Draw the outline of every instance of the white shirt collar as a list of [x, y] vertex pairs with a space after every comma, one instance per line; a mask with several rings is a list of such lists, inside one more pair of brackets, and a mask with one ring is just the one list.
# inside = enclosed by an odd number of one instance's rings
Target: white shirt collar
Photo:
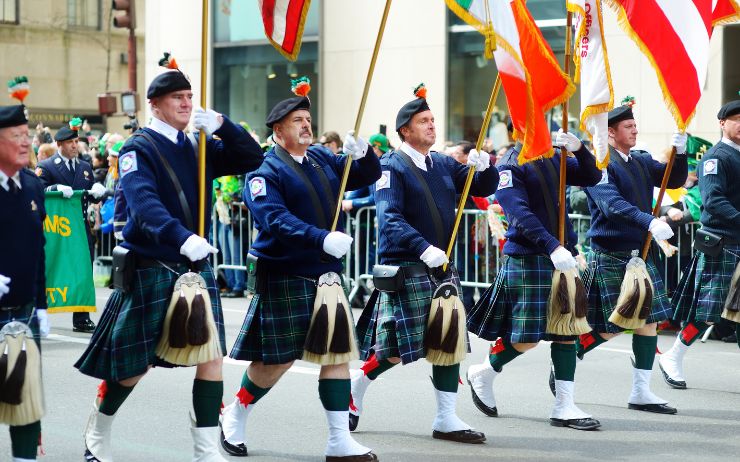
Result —
[[20, 171], [11, 177], [8, 177], [4, 172], [0, 171], [0, 185], [4, 190], [9, 191], [8, 181], [12, 180], [15, 182], [19, 189], [21, 189]]
[[615, 150], [622, 158], [625, 162], [629, 162], [629, 161], [631, 157], [629, 154], [625, 154], [615, 148]]
[[[429, 154], [425, 155], [419, 152], [412, 147], [408, 143], [402, 142], [399, 149], [406, 153], [417, 167], [424, 171], [427, 171], [427, 169], [425, 161], [426, 157], [431, 155], [431, 151]], [[431, 162], [433, 168], [433, 158], [429, 157]]]
[[173, 144], [177, 144], [177, 136], [179, 131], [175, 128], [155, 117], [152, 117], [147, 127], [162, 135], [172, 142]]
[[740, 151], [740, 145], [734, 142], [728, 138], [727, 137], [723, 137], [721, 141], [739, 151]]

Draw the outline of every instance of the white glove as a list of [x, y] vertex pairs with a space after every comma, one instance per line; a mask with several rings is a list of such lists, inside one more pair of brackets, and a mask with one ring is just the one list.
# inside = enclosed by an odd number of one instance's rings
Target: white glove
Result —
[[649, 227], [649, 231], [653, 237], [656, 241], [667, 240], [673, 237], [674, 233], [670, 226], [665, 222], [661, 220], [657, 219], [653, 219], [650, 223]]
[[117, 231], [113, 233], [115, 234], [114, 235], [115, 239], [120, 240], [118, 241], [122, 241], [124, 240], [123, 236], [122, 231]]
[[572, 256], [571, 252], [562, 246], [558, 246], [550, 255], [551, 260], [556, 270], [566, 271], [577, 267], [577, 263], [576, 259]]
[[40, 336], [44, 338], [48, 336], [50, 332], [50, 324], [48, 318], [47, 309], [36, 309], [36, 315], [38, 320]]
[[201, 260], [209, 256], [209, 254], [216, 254], [219, 250], [209, 244], [207, 240], [195, 234], [193, 234], [184, 242], [180, 249], [180, 253], [193, 262]]
[[72, 197], [73, 193], [73, 189], [69, 186], [58, 184], [56, 186], [56, 191], [61, 192], [64, 198], [68, 198]]
[[685, 133], [675, 132], [671, 138], [671, 146], [675, 146], [677, 154], [682, 154], [686, 152], [687, 135]]
[[100, 198], [106, 193], [106, 189], [102, 184], [98, 183], [94, 183], [92, 187], [89, 191], [89, 192], [95, 199], [99, 199]]
[[437, 247], [431, 245], [421, 254], [420, 258], [428, 267], [433, 268], [441, 266], [449, 262], [445, 252]]
[[324, 252], [336, 258], [340, 258], [347, 254], [350, 250], [353, 238], [342, 232], [335, 231], [329, 233], [325, 238], [322, 245]]
[[490, 156], [488, 152], [482, 151], [478, 151], [474, 149], [469, 150], [467, 165], [474, 167], [478, 171], [482, 172], [483, 171], [490, 167]]
[[567, 151], [572, 152], [578, 151], [581, 147], [582, 143], [578, 137], [569, 132], [563, 132], [562, 127], [558, 132], [556, 136], [555, 144], [558, 146], [564, 147]]
[[209, 137], [223, 125], [223, 117], [218, 113], [210, 109], [205, 110], [199, 107], [196, 107], [193, 112], [193, 125], [196, 130], [204, 130]]
[[6, 294], [9, 292], [9, 285], [11, 281], [11, 279], [5, 276], [0, 274], [0, 299]]
[[352, 160], [358, 160], [364, 157], [368, 151], [369, 145], [367, 141], [360, 137], [354, 138], [354, 130], [350, 130], [346, 135], [344, 140], [343, 147], [344, 152], [345, 152], [352, 157]]

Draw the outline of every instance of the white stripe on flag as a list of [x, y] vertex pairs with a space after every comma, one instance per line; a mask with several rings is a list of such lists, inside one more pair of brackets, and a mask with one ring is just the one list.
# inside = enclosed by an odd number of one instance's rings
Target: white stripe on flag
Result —
[[275, 3], [273, 18], [273, 27], [272, 40], [282, 46], [285, 38], [285, 33], [286, 29], [288, 8], [291, 0], [276, 0]]
[[687, 53], [695, 68], [699, 89], [703, 89], [707, 73], [709, 44], [709, 37], [702, 18], [695, 5], [693, 0], [655, 0], [667, 18], [671, 26], [679, 37]]

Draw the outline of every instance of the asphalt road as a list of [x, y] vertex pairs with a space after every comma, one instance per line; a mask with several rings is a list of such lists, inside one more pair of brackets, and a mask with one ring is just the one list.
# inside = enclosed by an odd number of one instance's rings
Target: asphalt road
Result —
[[[652, 385], [653, 390], [680, 410], [676, 416], [662, 416], [626, 409], [631, 383], [630, 361], [631, 339], [627, 335], [613, 340], [594, 351], [577, 368], [576, 402], [604, 424], [599, 431], [587, 432], [551, 427], [547, 419], [554, 400], [548, 389], [549, 345], [544, 344], [507, 365], [495, 384], [500, 418], [487, 418], [473, 406], [468, 385], [461, 386], [457, 412], [462, 419], [488, 435], [486, 445], [465, 445], [432, 440], [431, 427], [435, 411], [430, 365], [424, 361], [391, 370], [379, 378], [368, 391], [356, 439], [374, 450], [382, 461], [536, 460], [541, 461], [646, 460], [737, 460], [740, 449], [740, 351], [736, 345], [712, 341], [694, 346], [684, 360], [689, 390], [670, 390], [663, 382], [656, 364]], [[113, 428], [113, 453], [116, 461], [189, 461], [192, 455], [188, 413], [191, 406], [192, 369], [154, 370], [139, 384], [117, 415]], [[322, 461], [327, 429], [317, 390], [318, 367], [300, 361], [256, 407], [250, 416], [247, 435], [251, 461]], [[84, 449], [82, 435], [99, 381], [82, 375], [72, 366], [84, 349], [89, 336], [71, 332], [71, 314], [52, 315], [52, 336], [44, 341], [42, 361], [48, 411], [42, 422], [45, 461], [81, 461]], [[225, 299], [224, 304], [228, 347], [233, 343], [246, 310], [244, 299]], [[230, 402], [246, 365], [227, 359], [224, 368], [226, 402]], [[473, 352], [462, 366], [463, 375], [468, 364], [482, 360], [489, 343], [473, 338]], [[0, 434], [0, 460], [9, 460], [9, 436], [4, 430]], [[101, 310], [110, 291], [98, 289], [98, 306]], [[661, 335], [658, 347], [669, 348], [674, 338]]]

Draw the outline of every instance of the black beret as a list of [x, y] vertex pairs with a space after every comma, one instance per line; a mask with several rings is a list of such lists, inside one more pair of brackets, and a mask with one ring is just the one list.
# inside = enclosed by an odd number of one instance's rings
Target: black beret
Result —
[[147, 99], [151, 99], [157, 97], [180, 90], [190, 90], [191, 86], [190, 82], [182, 72], [178, 70], [174, 70], [172, 71], [164, 72], [153, 79], [148, 88], [147, 93]]
[[717, 116], [719, 120], [723, 120], [739, 113], [740, 113], [740, 100], [735, 100], [727, 103], [721, 107], [719, 111]]
[[28, 122], [25, 111], [25, 106], [21, 105], [14, 105], [12, 106], [4, 106], [0, 107], [0, 128], [14, 127], [17, 126], [27, 124]]
[[302, 97], [298, 96], [283, 100], [277, 103], [270, 112], [266, 121], [266, 126], [272, 129], [273, 125], [281, 120], [291, 112], [301, 109], [310, 110], [310, 101], [308, 97]]
[[54, 138], [56, 142], [61, 142], [70, 140], [78, 138], [78, 132], [72, 129], [67, 126], [62, 126], [57, 132]]
[[611, 126], [621, 121], [626, 120], [635, 119], [632, 111], [632, 107], [627, 105], [622, 105], [615, 108], [608, 113], [608, 126]]
[[399, 111], [396, 118], [396, 130], [397, 132], [410, 121], [412, 117], [416, 114], [430, 109], [425, 98], [417, 98], [405, 104]]

